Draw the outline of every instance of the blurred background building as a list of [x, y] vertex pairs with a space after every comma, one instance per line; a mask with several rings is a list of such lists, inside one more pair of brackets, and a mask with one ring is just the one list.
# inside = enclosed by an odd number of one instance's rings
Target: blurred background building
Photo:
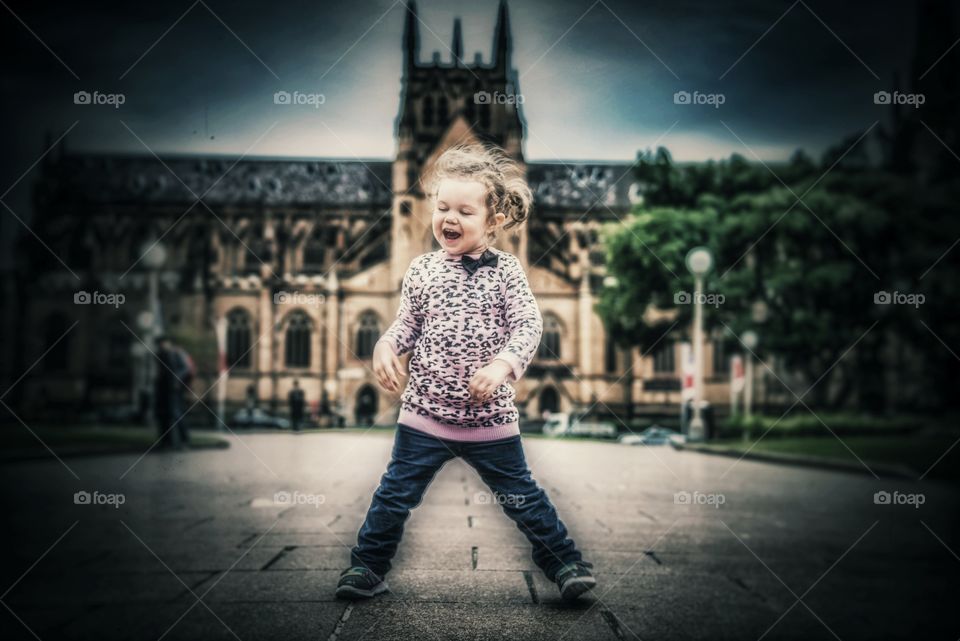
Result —
[[[74, 153], [65, 142], [43, 160], [42, 177], [35, 185], [33, 229], [54, 251], [48, 252], [31, 242], [20, 243], [15, 276], [4, 279], [5, 300], [19, 300], [4, 313], [5, 334], [24, 338], [6, 342], [6, 378], [25, 370], [46, 352], [36, 371], [16, 387], [15, 400], [26, 415], [51, 417], [109, 411], [141, 411], [149, 392], [150, 337], [159, 330], [173, 334], [194, 355], [199, 367], [196, 390], [208, 390], [218, 377], [216, 323], [224, 323], [227, 407], [241, 407], [252, 387], [261, 405], [281, 409], [296, 378], [315, 412], [339, 414], [347, 424], [392, 424], [398, 408], [395, 398], [378, 390], [369, 364], [373, 345], [395, 316], [402, 277], [413, 257], [439, 248], [430, 228], [431, 209], [419, 182], [435, 158], [452, 144], [477, 140], [495, 142], [522, 163], [526, 124], [517, 74], [511, 63], [511, 30], [506, 2], [501, 2], [489, 61], [479, 54], [466, 63], [458, 23], [449, 54], [422, 61], [416, 5], [409, 3], [402, 45], [405, 69], [395, 126], [396, 156], [388, 159], [303, 159]], [[643, 195], [629, 161], [611, 163], [571, 161], [523, 163], [535, 198], [533, 216], [521, 229], [502, 233], [497, 245], [521, 258], [545, 320], [539, 355], [517, 386], [517, 403], [528, 419], [540, 419], [545, 411], [590, 411], [627, 421], [639, 415], [676, 414], [681, 392], [681, 345], [669, 336], [647, 353], [617, 346], [593, 308], [606, 276], [600, 226], [625, 217]], [[894, 128], [877, 128], [864, 155], [853, 154], [843, 162], [886, 162], [911, 155], [888, 151], [910, 147], [919, 125], [897, 115]], [[729, 354], [720, 338], [706, 342], [705, 397], [717, 406], [729, 402]], [[956, 144], [955, 97], [938, 101], [944, 134]], [[123, 305], [85, 304], [83, 296], [122, 294]], [[942, 53], [940, 41], [917, 52]], [[765, 398], [762, 371], [754, 397]], [[945, 64], [936, 73], [957, 73]]]

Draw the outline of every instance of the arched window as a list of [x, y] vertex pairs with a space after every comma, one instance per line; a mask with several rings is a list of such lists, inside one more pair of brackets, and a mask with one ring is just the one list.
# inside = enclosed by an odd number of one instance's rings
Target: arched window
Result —
[[325, 230], [318, 225], [311, 235], [305, 240], [303, 251], [303, 272], [314, 273], [322, 272], [325, 264], [327, 249], [327, 235]]
[[608, 335], [606, 340], [605, 361], [605, 371], [608, 373], [614, 373], [617, 369], [617, 348], [612, 336]]
[[227, 316], [227, 367], [232, 368], [249, 368], [251, 364], [251, 320], [250, 315], [246, 310], [238, 308], [229, 312]]
[[247, 275], [255, 275], [260, 274], [262, 265], [270, 265], [271, 259], [270, 246], [264, 238], [262, 227], [258, 225], [251, 228], [240, 245], [244, 254], [244, 264], [243, 273]]
[[538, 352], [538, 358], [545, 360], [559, 360], [561, 356], [560, 351], [561, 325], [558, 318], [553, 314], [549, 313], [543, 316], [543, 332]]
[[304, 312], [298, 310], [291, 313], [288, 318], [285, 336], [285, 367], [309, 367], [311, 359], [311, 321]]
[[361, 359], [372, 357], [374, 345], [380, 336], [380, 330], [378, 318], [374, 312], [365, 312], [361, 317], [357, 332], [356, 345], [356, 356]]
[[654, 372], [661, 373], [675, 373], [675, 346], [673, 342], [664, 341], [655, 351], [653, 356], [654, 360]]

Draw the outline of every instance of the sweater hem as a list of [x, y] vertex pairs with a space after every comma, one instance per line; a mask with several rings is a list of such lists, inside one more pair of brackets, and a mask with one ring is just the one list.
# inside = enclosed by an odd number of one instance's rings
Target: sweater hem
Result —
[[517, 420], [493, 427], [467, 428], [448, 425], [429, 417], [420, 415], [408, 409], [401, 408], [398, 417], [397, 422], [445, 440], [476, 442], [497, 440], [520, 435], [519, 424]]

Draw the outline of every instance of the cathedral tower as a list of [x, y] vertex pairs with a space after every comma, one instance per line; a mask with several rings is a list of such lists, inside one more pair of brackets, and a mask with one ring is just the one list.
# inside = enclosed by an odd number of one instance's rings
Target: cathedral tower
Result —
[[[512, 42], [506, 0], [500, 0], [491, 62], [485, 64], [479, 51], [470, 64], [463, 59], [463, 45], [460, 19], [455, 19], [453, 39], [448, 60], [441, 60], [441, 52], [434, 52], [431, 62], [421, 63], [419, 25], [415, 1], [407, 2], [403, 42], [403, 69], [400, 107], [395, 123], [397, 151], [392, 174], [393, 197], [391, 274], [393, 283], [398, 285], [412, 258], [436, 248], [431, 229], [432, 211], [421, 182], [422, 177], [442, 151], [455, 144], [478, 141], [490, 142], [502, 146], [511, 157], [523, 162], [522, 145], [525, 126], [516, 72], [511, 63]], [[501, 232], [497, 245], [525, 260], [526, 225], [519, 229]]]

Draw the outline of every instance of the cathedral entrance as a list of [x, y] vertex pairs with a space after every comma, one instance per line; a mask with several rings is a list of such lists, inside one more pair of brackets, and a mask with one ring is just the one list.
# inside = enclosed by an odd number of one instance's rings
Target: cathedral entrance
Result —
[[560, 403], [558, 391], [553, 387], [546, 387], [541, 393], [539, 399], [539, 409], [542, 416], [545, 411], [553, 413], [559, 412], [560, 408]]

